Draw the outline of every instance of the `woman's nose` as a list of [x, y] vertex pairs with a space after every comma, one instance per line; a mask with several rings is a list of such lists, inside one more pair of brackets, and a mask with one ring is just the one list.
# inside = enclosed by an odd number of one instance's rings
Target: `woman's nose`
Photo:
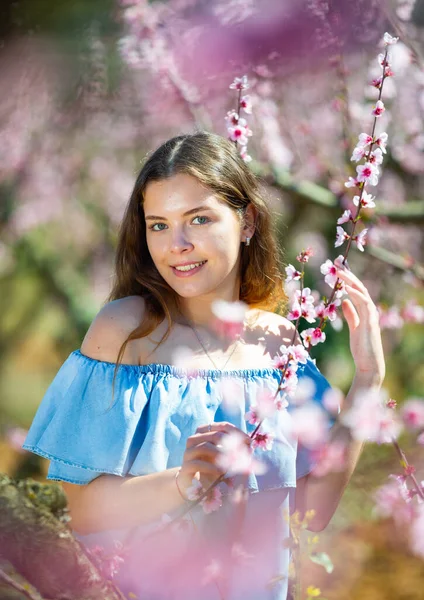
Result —
[[192, 249], [193, 245], [183, 230], [174, 231], [171, 241], [171, 251], [178, 253], [182, 251]]

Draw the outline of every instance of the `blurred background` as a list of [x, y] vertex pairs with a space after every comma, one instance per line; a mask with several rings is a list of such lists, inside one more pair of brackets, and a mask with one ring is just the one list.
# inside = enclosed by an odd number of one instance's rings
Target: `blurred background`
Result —
[[[0, 19], [0, 470], [16, 477], [45, 477], [47, 463], [20, 450], [23, 438], [46, 389], [68, 354], [79, 347], [89, 325], [110, 291], [117, 228], [141, 165], [149, 152], [171, 136], [201, 128], [226, 136], [225, 115], [237, 106], [237, 93], [228, 88], [235, 77], [249, 76], [252, 113], [244, 115], [253, 133], [248, 146], [251, 168], [261, 179], [275, 214], [275, 222], [286, 263], [294, 263], [296, 254], [309, 245], [315, 250], [307, 270], [307, 284], [321, 293], [329, 293], [318, 267], [328, 258], [334, 259], [335, 221], [351, 203], [352, 193], [343, 184], [356, 170], [350, 158], [360, 132], [371, 132], [371, 111], [379, 92], [369, 83], [381, 71], [377, 58], [385, 30], [402, 40], [391, 50], [394, 76], [385, 82], [383, 93], [386, 111], [377, 124], [377, 133], [388, 132], [389, 140], [381, 179], [375, 192], [377, 208], [364, 215], [370, 238], [363, 254], [352, 248], [349, 265], [368, 287], [380, 309], [387, 363], [386, 390], [399, 403], [424, 395], [424, 249], [422, 232], [424, 220], [424, 0], [170, 0], [148, 2], [139, 0], [1, 0]], [[376, 518], [373, 493], [393, 473], [402, 472], [393, 447], [368, 444], [331, 525], [320, 536], [320, 547], [331, 555], [336, 566], [332, 575], [306, 561], [304, 579], [322, 588], [325, 598], [423, 598], [424, 560], [413, 555], [389, 521]], [[346, 326], [339, 320], [326, 328], [327, 342], [312, 351], [320, 368], [332, 383], [347, 392], [353, 373]], [[399, 442], [424, 480], [423, 449], [406, 433]]]

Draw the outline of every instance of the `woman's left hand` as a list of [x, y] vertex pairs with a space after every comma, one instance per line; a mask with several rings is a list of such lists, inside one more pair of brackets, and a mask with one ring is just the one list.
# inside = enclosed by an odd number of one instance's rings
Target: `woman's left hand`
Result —
[[348, 298], [342, 301], [342, 310], [349, 327], [350, 337], [350, 347], [356, 368], [355, 378], [359, 384], [366, 386], [372, 385], [380, 386], [384, 380], [385, 372], [385, 364], [379, 322], [379, 316], [378, 311], [363, 283], [350, 271], [346, 269], [338, 269], [337, 275], [344, 282]]

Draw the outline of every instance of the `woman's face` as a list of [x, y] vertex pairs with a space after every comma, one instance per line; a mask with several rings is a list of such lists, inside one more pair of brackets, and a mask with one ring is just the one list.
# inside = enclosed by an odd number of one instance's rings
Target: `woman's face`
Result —
[[[183, 298], [218, 295], [229, 300], [238, 299], [240, 246], [244, 237], [237, 213], [217, 198], [211, 190], [203, 186], [194, 176], [179, 174], [168, 179], [147, 184], [144, 196], [144, 209], [146, 224], [146, 234], [148, 249], [157, 269], [165, 281]], [[183, 273], [174, 267], [184, 264], [188, 267], [201, 262], [205, 263]]]

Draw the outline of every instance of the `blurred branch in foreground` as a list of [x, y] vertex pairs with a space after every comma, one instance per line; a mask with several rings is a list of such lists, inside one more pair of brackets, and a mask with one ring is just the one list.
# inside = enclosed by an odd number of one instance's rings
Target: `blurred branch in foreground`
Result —
[[[119, 591], [111, 582], [104, 579], [66, 525], [69, 520], [66, 508], [67, 503], [65, 494], [57, 484], [45, 484], [29, 480], [14, 481], [5, 475], [0, 474], [0, 581], [21, 594], [17, 597], [40, 598], [77, 598], [81, 600], [123, 600], [124, 596]], [[35, 589], [29, 588], [25, 580]]]

